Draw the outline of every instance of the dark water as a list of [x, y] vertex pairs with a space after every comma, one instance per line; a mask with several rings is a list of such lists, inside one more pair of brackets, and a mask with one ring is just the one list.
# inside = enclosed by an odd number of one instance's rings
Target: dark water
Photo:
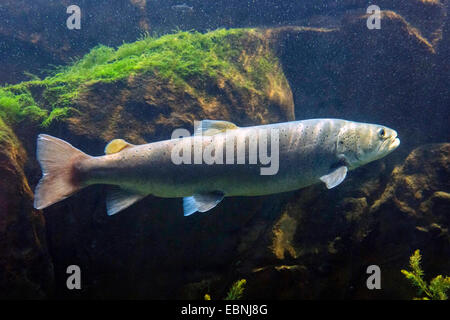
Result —
[[[449, 156], [450, 56], [448, 1], [378, 1], [379, 13], [366, 11], [373, 1], [325, 1], [227, 0], [158, 1], [136, 0], [95, 1], [1, 0], [0, 11], [0, 297], [35, 299], [203, 299], [206, 293], [214, 300], [224, 299], [235, 282], [245, 278], [242, 299], [406, 299], [425, 297], [400, 270], [412, 270], [409, 261], [415, 250], [420, 250], [425, 281], [450, 274], [450, 175]], [[328, 191], [323, 182], [297, 190], [262, 196], [226, 198], [210, 211], [183, 217], [183, 199], [149, 196], [117, 214], [108, 217], [106, 204], [109, 187], [103, 184], [90, 186], [42, 210], [33, 209], [34, 192], [42, 173], [36, 154], [36, 138], [41, 133], [61, 138], [89, 155], [102, 156], [106, 144], [117, 137], [135, 145], [169, 139], [176, 128], [194, 129], [194, 120], [227, 120], [241, 127], [316, 118], [333, 118], [376, 124], [395, 129], [402, 144], [392, 153], [349, 172], [342, 184]], [[68, 277], [81, 271], [80, 288], [68, 289]], [[179, 180], [161, 167], [154, 171], [178, 184]], [[216, 179], [216, 175], [189, 174], [199, 181]], [[430, 293], [429, 298], [444, 298], [445, 288], [438, 293]], [[318, 155], [312, 166], [325, 162], [326, 155]], [[56, 191], [49, 191], [57, 201], [66, 197]], [[347, 162], [330, 163], [330, 172]], [[235, 177], [235, 184], [244, 184], [243, 177]], [[145, 176], [132, 180], [139, 184]], [[212, 190], [217, 198], [221, 190]]]

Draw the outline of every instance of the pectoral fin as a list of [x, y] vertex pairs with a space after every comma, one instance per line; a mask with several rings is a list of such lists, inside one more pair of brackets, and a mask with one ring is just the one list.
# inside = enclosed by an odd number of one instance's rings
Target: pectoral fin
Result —
[[345, 178], [348, 171], [348, 168], [345, 166], [341, 166], [329, 174], [324, 176], [320, 177], [320, 180], [324, 182], [326, 185], [328, 189], [334, 188], [335, 187], [341, 183], [342, 183]]
[[216, 206], [224, 198], [224, 194], [221, 192], [213, 192], [209, 193], [201, 194], [196, 194], [190, 197], [183, 198], [183, 202], [184, 216], [188, 216], [198, 211], [200, 212], [204, 212], [208, 211]]
[[131, 192], [132, 191], [125, 190], [119, 187], [111, 187], [108, 191], [106, 199], [107, 214], [110, 216], [115, 214], [127, 208], [138, 201], [144, 198], [146, 195], [139, 194]]

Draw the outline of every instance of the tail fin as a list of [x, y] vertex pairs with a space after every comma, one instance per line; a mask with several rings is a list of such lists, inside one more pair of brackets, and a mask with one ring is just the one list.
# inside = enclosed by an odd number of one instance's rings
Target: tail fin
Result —
[[91, 157], [62, 140], [45, 134], [39, 134], [37, 141], [37, 160], [39, 161], [43, 175], [36, 188], [35, 192], [34, 207], [37, 209], [42, 209], [47, 207], [68, 197], [77, 191], [82, 188], [76, 176], [76, 172], [74, 169], [74, 164], [82, 160]]

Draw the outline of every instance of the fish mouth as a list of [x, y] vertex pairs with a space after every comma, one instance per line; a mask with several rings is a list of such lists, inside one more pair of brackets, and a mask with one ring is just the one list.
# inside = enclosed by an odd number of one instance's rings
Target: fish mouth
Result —
[[388, 151], [390, 152], [396, 149], [400, 144], [400, 139], [395, 136], [391, 138], [391, 142], [388, 147]]
[[396, 149], [400, 144], [400, 140], [397, 136], [397, 134], [394, 130], [393, 134], [386, 139], [385, 140], [380, 146], [379, 149], [379, 153], [384, 155], [382, 156], [384, 156], [390, 153]]

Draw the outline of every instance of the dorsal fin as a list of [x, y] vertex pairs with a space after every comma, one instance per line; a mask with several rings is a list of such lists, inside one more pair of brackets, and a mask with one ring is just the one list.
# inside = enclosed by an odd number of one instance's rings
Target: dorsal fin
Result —
[[237, 129], [240, 128], [233, 123], [227, 121], [215, 120], [201, 120], [196, 127], [194, 132], [194, 136], [196, 135], [200, 135], [211, 136], [219, 133], [224, 132], [227, 130]]
[[131, 144], [122, 139], [113, 139], [105, 148], [105, 154], [108, 154], [106, 155], [117, 153], [128, 147], [132, 147], [135, 146]]

